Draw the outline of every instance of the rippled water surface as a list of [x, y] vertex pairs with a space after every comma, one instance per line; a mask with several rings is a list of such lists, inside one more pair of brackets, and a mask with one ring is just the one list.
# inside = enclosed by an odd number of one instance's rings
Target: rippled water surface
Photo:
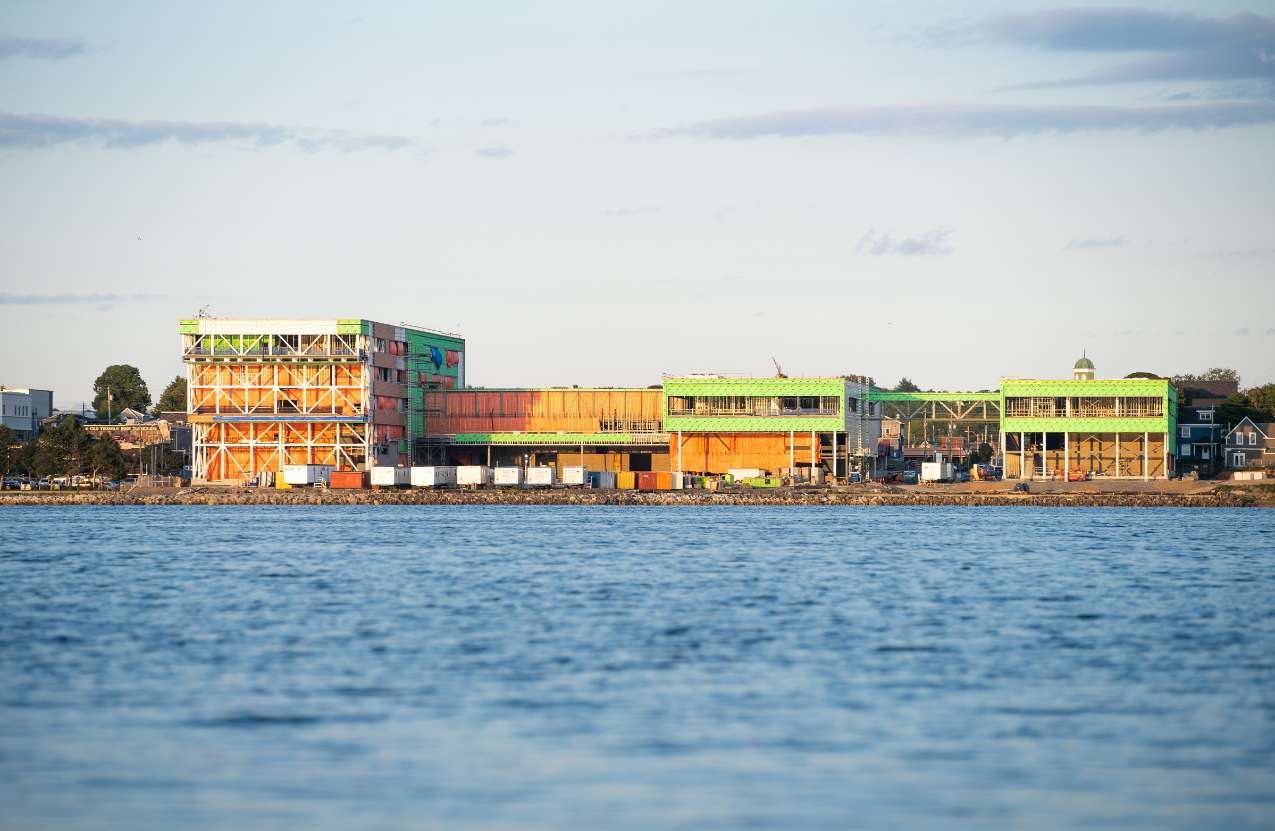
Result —
[[313, 829], [1272, 828], [1275, 818], [1275, 512], [1264, 510], [430, 507], [0, 508], [0, 828]]

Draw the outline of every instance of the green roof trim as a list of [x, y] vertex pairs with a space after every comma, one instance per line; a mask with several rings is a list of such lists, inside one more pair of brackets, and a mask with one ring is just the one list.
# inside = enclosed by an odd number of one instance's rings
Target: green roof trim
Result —
[[198, 319], [183, 319], [179, 321], [179, 334], [198, 334], [199, 324]]

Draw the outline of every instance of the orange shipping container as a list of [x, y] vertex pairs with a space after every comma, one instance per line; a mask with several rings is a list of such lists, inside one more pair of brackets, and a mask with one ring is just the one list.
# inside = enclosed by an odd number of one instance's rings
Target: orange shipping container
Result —
[[333, 489], [360, 489], [366, 487], [366, 473], [362, 471], [333, 471], [330, 475], [330, 480], [329, 487]]
[[636, 484], [636, 474], [632, 471], [616, 471], [616, 487], [619, 489], [634, 489]]

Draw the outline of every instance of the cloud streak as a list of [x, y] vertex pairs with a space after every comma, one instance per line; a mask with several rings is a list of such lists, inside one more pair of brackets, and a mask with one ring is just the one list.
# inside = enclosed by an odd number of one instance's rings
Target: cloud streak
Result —
[[493, 160], [499, 160], [506, 159], [514, 155], [514, 151], [508, 147], [500, 146], [489, 146], [480, 148], [475, 151], [476, 155], [483, 158]]
[[83, 53], [85, 48], [83, 42], [77, 39], [42, 37], [0, 36], [0, 60], [16, 57], [44, 60], [61, 60]]
[[1275, 123], [1275, 102], [1222, 102], [1142, 107], [1098, 106], [1032, 106], [936, 105], [871, 107], [855, 106], [782, 111], [710, 120], [657, 131], [649, 137], [687, 137], [721, 139], [787, 138], [836, 135], [942, 137], [1010, 137], [1054, 133], [1129, 131], [1154, 132], [1183, 129], [1199, 131]]
[[1157, 81], [1226, 81], [1257, 80], [1275, 85], [1275, 18], [1248, 13], [1212, 18], [1134, 8], [1085, 7], [993, 16], [971, 23], [950, 24], [930, 29], [923, 38], [928, 45], [946, 47], [993, 43], [1049, 51], [1139, 55], [1135, 60], [1089, 73], [1061, 79], [1014, 84], [1003, 89], [1035, 89]]
[[1123, 247], [1126, 243], [1126, 237], [1122, 235], [1102, 237], [1073, 240], [1066, 246], [1064, 250], [1085, 250]]
[[159, 301], [179, 299], [171, 295], [143, 293], [129, 294], [107, 293], [20, 294], [0, 291], [0, 306], [67, 305], [98, 305], [115, 303]]
[[309, 152], [324, 150], [351, 152], [367, 150], [396, 150], [415, 146], [418, 142], [408, 137], [384, 135], [360, 135], [337, 131], [310, 130], [287, 126], [234, 122], [141, 121], [68, 117], [40, 114], [20, 114], [0, 112], [0, 148], [21, 149], [41, 149], [68, 144], [92, 145], [112, 149], [131, 149], [171, 142], [186, 145], [232, 144], [252, 149], [282, 146], [290, 146]]
[[936, 228], [919, 235], [895, 239], [889, 235], [870, 230], [861, 238], [856, 246], [856, 253], [877, 256], [893, 255], [902, 256], [934, 256], [950, 254], [955, 250], [948, 242], [952, 229]]

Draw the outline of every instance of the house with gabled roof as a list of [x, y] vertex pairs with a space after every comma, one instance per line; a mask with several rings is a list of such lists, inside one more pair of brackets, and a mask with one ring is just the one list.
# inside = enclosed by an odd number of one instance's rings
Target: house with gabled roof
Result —
[[1275, 469], [1275, 422], [1257, 423], [1246, 416], [1227, 433], [1224, 446], [1227, 468], [1235, 470], [1246, 469]]

